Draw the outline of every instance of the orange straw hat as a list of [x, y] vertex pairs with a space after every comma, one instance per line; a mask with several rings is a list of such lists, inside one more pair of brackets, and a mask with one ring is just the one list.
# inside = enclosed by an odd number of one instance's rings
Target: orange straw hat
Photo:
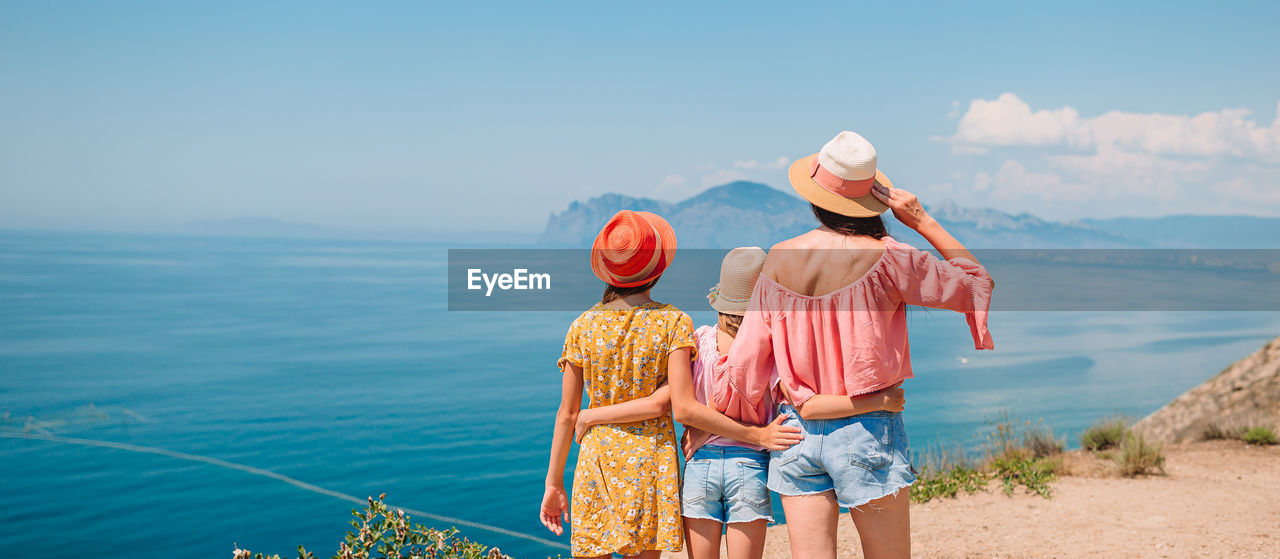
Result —
[[633, 287], [645, 284], [660, 276], [669, 266], [675, 255], [677, 244], [673, 228], [661, 217], [653, 213], [624, 210], [614, 215], [605, 225], [594, 241], [591, 254], [591, 267], [594, 274], [603, 281], [616, 287]]

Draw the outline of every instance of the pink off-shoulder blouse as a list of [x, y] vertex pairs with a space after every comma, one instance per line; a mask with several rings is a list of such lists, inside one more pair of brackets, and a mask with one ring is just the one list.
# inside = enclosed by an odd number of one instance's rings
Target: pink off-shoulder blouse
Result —
[[912, 377], [906, 321], [906, 304], [964, 312], [977, 350], [995, 348], [986, 324], [993, 287], [985, 267], [965, 258], [943, 260], [886, 236], [882, 256], [860, 279], [835, 291], [817, 297], [797, 294], [763, 274], [758, 279], [745, 317], [729, 353], [718, 361], [712, 400], [717, 410], [746, 422], [764, 424], [772, 416], [771, 377], [776, 366], [778, 382], [787, 388], [795, 404], [802, 404], [815, 394], [856, 395], [871, 393]]

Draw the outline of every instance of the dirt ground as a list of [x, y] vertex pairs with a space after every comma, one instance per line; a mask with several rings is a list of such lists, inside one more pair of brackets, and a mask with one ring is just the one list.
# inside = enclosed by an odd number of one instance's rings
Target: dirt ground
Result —
[[[1280, 446], [1249, 447], [1238, 441], [1216, 441], [1166, 447], [1166, 475], [1128, 479], [1109, 477], [1061, 477], [1052, 484], [1052, 499], [1019, 493], [1009, 498], [994, 484], [984, 493], [912, 505], [912, 557], [932, 558], [1117, 557], [1181, 558], [1186, 557], [1280, 558]], [[858, 536], [847, 513], [840, 520], [839, 557], [862, 557]], [[786, 527], [780, 524], [769, 529], [765, 558], [790, 557]], [[1106, 476], [1099, 467], [1091, 475]], [[1088, 474], [1091, 468], [1073, 468]]]

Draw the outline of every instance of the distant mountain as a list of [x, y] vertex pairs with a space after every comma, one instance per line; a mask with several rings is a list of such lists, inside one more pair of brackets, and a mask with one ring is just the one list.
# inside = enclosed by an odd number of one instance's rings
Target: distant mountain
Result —
[[1082, 225], [1122, 237], [1139, 240], [1146, 246], [1162, 248], [1222, 248], [1243, 249], [1280, 248], [1280, 218], [1241, 216], [1216, 216], [1175, 215], [1155, 218], [1121, 218], [1085, 220]]
[[[648, 211], [660, 214], [671, 223], [683, 248], [722, 248], [753, 245], [765, 247], [814, 228], [816, 221], [806, 201], [763, 184], [740, 181], [712, 188], [686, 200], [675, 203], [610, 194], [571, 204], [565, 211], [551, 215], [538, 244], [546, 246], [587, 247], [606, 221], [619, 210]], [[931, 214], [959, 239], [974, 248], [1125, 248], [1149, 246], [1145, 243], [1084, 223], [1073, 224], [1046, 221], [1026, 213], [1014, 215], [991, 209], [963, 209], [950, 202], [928, 208]], [[887, 222], [894, 237], [917, 246], [928, 246], [921, 237], [889, 217]]]
[[[1044, 220], [1028, 213], [1012, 214], [989, 208], [961, 208], [949, 200], [939, 204], [926, 207], [930, 214], [958, 239], [973, 248], [1133, 248], [1144, 246], [1142, 241], [1105, 231], [1087, 224], [1054, 222]], [[926, 242], [913, 231], [899, 224], [892, 234], [897, 238], [918, 246], [927, 246]], [[891, 228], [895, 221], [890, 218]]]
[[738, 181], [707, 190], [689, 199], [676, 203], [608, 194], [582, 202], [574, 202], [564, 211], [551, 216], [538, 244], [551, 246], [574, 247], [588, 247], [603, 224], [618, 211], [623, 209], [654, 212], [668, 220], [676, 231], [680, 246], [694, 248], [713, 248], [754, 245], [766, 247], [812, 228], [813, 219], [806, 202], [760, 183]]

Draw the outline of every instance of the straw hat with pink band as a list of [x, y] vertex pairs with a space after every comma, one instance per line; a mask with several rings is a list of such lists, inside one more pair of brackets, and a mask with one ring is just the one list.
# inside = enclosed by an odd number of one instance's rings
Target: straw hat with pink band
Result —
[[610, 285], [623, 288], [643, 285], [659, 277], [670, 265], [676, 251], [676, 238], [673, 230], [667, 221], [654, 213], [623, 210], [613, 216], [605, 225], [595, 239], [591, 253], [591, 269], [596, 276]]
[[804, 198], [820, 208], [850, 217], [870, 217], [879, 215], [889, 208], [870, 192], [874, 183], [892, 190], [892, 183], [877, 167], [877, 154], [872, 144], [860, 135], [850, 131], [842, 131], [834, 138], [825, 144], [818, 153], [799, 159], [790, 166], [789, 179], [794, 189]]

